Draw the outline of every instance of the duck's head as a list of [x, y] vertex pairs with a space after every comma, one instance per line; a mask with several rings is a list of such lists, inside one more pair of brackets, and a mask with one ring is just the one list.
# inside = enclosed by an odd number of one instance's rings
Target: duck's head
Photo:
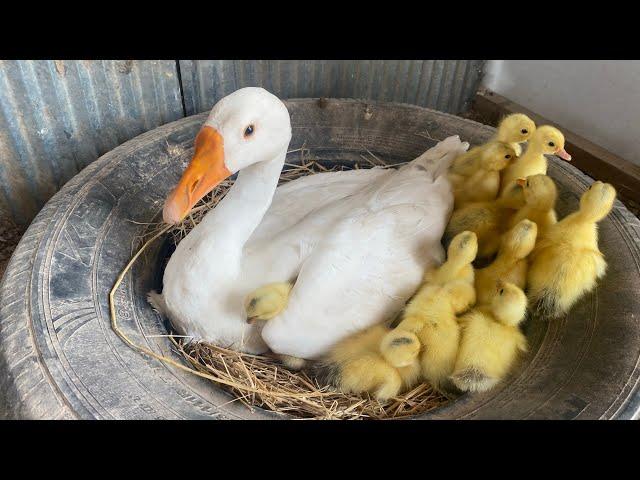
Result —
[[535, 143], [540, 148], [544, 154], [553, 154], [566, 161], [571, 161], [572, 159], [571, 155], [565, 151], [565, 139], [563, 134], [555, 127], [549, 125], [545, 125], [538, 128], [531, 139], [531, 143]]
[[492, 312], [498, 321], [506, 325], [517, 326], [525, 317], [527, 305], [527, 300], [526, 296], [522, 290], [514, 284], [497, 280], [495, 289], [492, 294], [491, 305]]
[[176, 187], [166, 200], [163, 211], [163, 220], [171, 225], [180, 222], [199, 200], [214, 189], [218, 184], [228, 177], [248, 166], [273, 159], [281, 152], [287, 148], [291, 138], [290, 116], [286, 107], [278, 97], [261, 88], [249, 87], [238, 90], [223, 98], [214, 106], [205, 123], [196, 136], [194, 155]]
[[557, 189], [555, 184], [549, 176], [542, 174], [538, 174], [523, 178], [516, 179], [516, 183], [522, 187], [525, 203], [540, 210], [549, 210], [554, 208], [557, 198]]
[[498, 127], [501, 139], [510, 143], [521, 143], [527, 141], [533, 134], [536, 130], [536, 124], [527, 115], [519, 113], [514, 113], [504, 118], [500, 123]]
[[501, 248], [501, 253], [507, 253], [518, 259], [524, 259], [534, 248], [537, 236], [537, 224], [527, 219], [525, 219], [517, 223], [512, 229], [507, 232], [503, 238]]
[[612, 185], [596, 180], [582, 196], [580, 200], [580, 212], [591, 221], [599, 221], [606, 217], [612, 208], [616, 198], [616, 190]]
[[514, 149], [510, 144], [502, 142], [491, 142], [483, 152], [481, 160], [481, 165], [483, 169], [497, 171], [502, 170], [508, 166], [510, 162], [517, 158], [517, 155]]
[[476, 234], [471, 231], [463, 231], [455, 236], [451, 241], [447, 249], [447, 258], [448, 260], [457, 262], [462, 265], [468, 264], [474, 261], [476, 257], [478, 249], [478, 243]]

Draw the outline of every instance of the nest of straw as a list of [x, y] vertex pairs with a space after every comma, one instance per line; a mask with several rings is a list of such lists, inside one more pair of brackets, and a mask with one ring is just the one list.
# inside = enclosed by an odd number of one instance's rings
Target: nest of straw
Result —
[[[380, 419], [401, 418], [421, 414], [443, 405], [448, 399], [426, 384], [421, 384], [410, 391], [390, 400], [383, 404], [368, 395], [345, 394], [328, 385], [321, 385], [310, 371], [291, 371], [271, 355], [253, 355], [239, 352], [203, 342], [191, 341], [177, 337], [170, 337], [176, 349], [195, 370], [232, 395], [230, 402], [239, 401], [252, 411], [257, 407], [295, 418], [320, 419]], [[329, 169], [311, 156], [309, 151], [304, 148], [287, 153], [300, 152], [300, 164], [286, 163], [280, 178], [280, 185], [303, 176], [321, 172], [377, 167], [392, 168], [399, 165], [388, 165], [369, 151], [362, 158], [362, 164], [357, 162], [350, 166], [339, 165]], [[170, 231], [176, 245], [199, 223], [206, 213], [222, 199], [233, 183], [233, 180], [226, 180], [198, 204], [182, 222]]]

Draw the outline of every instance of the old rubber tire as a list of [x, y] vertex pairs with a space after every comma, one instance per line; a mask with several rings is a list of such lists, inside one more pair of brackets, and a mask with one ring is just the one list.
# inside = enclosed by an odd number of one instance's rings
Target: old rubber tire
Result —
[[[164, 198], [177, 180], [191, 153], [194, 136], [206, 117], [203, 113], [157, 128], [122, 145], [90, 165], [56, 194], [35, 219], [15, 251], [2, 282], [0, 305], [0, 410], [9, 418], [157, 419], [166, 418], [282, 418], [256, 408], [254, 414], [207, 381], [175, 369], [131, 350], [111, 331], [107, 296], [119, 272], [129, 260], [145, 227], [141, 223], [158, 220]], [[601, 247], [610, 265], [605, 279], [563, 319], [548, 323], [534, 318], [526, 329], [532, 350], [519, 369], [499, 387], [484, 395], [468, 395], [420, 418], [539, 418], [564, 419], [631, 418], [637, 416], [640, 344], [639, 247], [640, 222], [617, 201], [614, 211], [600, 226]], [[488, 139], [494, 129], [470, 121], [414, 106], [341, 100], [294, 100], [288, 102], [293, 126], [292, 151], [305, 145], [316, 158], [330, 162], [360, 160], [366, 149], [388, 162], [409, 160], [448, 135], [456, 134], [475, 144]], [[117, 297], [120, 323], [137, 342], [177, 359], [165, 338], [147, 336], [166, 333], [166, 326], [144, 301], [144, 293], [158, 282], [162, 242], [157, 242], [126, 277]], [[552, 159], [549, 172], [561, 189], [558, 206], [560, 217], [577, 207], [579, 197], [591, 180], [571, 166]], [[290, 153], [290, 161], [297, 161], [299, 153]]]

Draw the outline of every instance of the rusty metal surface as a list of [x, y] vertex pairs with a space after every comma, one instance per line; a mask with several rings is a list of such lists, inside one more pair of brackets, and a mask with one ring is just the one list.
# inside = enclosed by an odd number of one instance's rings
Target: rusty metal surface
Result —
[[89, 60], [85, 61], [51, 60], [47, 61], [0, 61], [0, 208], [21, 224], [28, 223], [49, 198], [64, 184], [87, 165], [118, 145], [144, 132], [184, 116], [175, 61]]
[[296, 60], [208, 60], [202, 61], [180, 60], [180, 66], [187, 116], [208, 110], [221, 98], [239, 88], [250, 86], [262, 86], [281, 98], [313, 98], [320, 97], [366, 99], [414, 104], [450, 113], [457, 113], [467, 110], [480, 81], [485, 61], [481, 60], [344, 60], [340, 61]]

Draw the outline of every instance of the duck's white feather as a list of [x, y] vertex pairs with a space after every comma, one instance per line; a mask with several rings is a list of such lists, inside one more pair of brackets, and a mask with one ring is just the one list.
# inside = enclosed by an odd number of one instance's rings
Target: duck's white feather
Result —
[[[275, 189], [285, 155], [285, 149], [271, 161], [263, 161], [242, 169], [231, 191], [178, 246], [165, 269], [163, 298], [172, 323], [183, 334], [247, 352], [260, 353], [271, 347], [275, 352], [313, 359], [348, 334], [394, 315], [418, 286], [423, 270], [444, 257], [440, 242], [453, 202], [450, 186], [444, 173], [454, 157], [469, 148], [456, 137], [448, 138], [399, 170], [374, 169], [320, 174], [301, 178]], [[244, 299], [249, 293], [268, 282], [295, 281], [288, 306], [283, 313], [263, 326], [245, 322]]]

